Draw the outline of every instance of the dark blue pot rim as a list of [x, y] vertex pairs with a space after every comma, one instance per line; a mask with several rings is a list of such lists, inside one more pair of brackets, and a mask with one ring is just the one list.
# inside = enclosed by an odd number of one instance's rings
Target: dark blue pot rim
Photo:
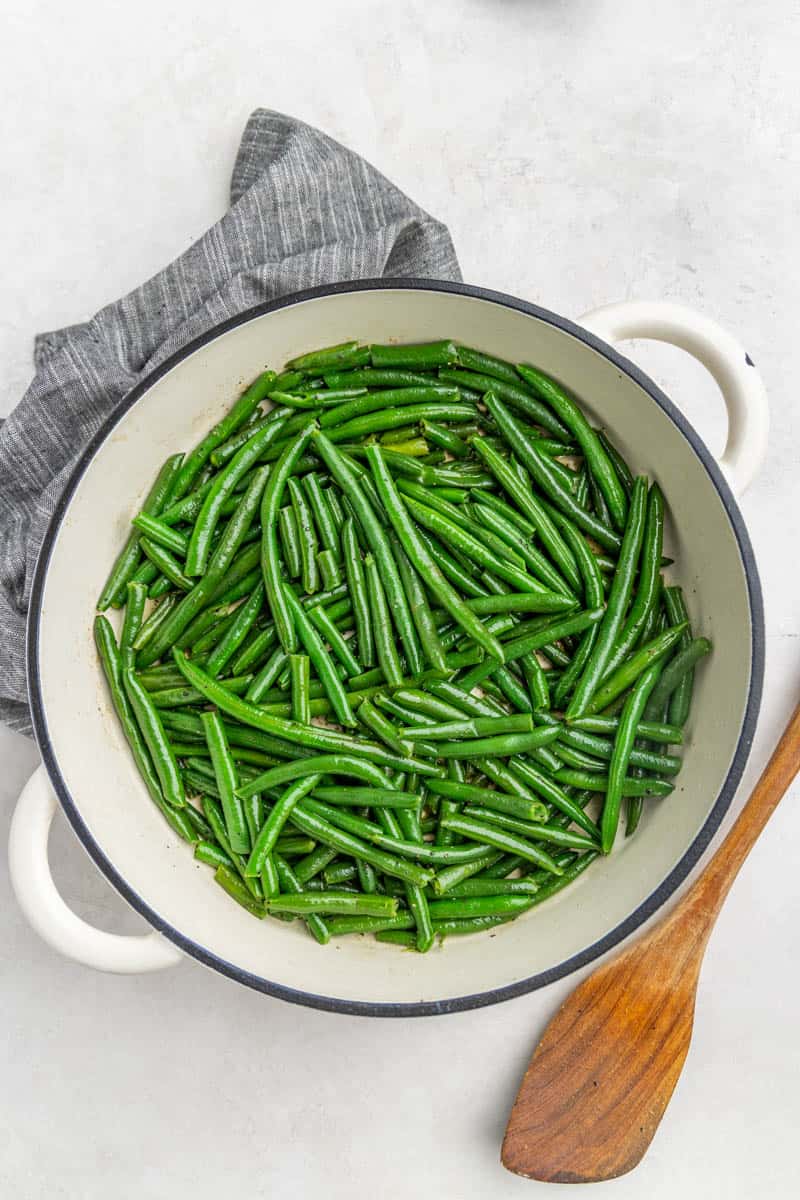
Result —
[[[26, 656], [33, 728], [46, 768], [70, 825], [93, 860], [117, 891], [156, 929], [184, 952], [209, 967], [255, 990], [304, 1006], [353, 1015], [395, 1017], [438, 1015], [491, 1005], [542, 988], [598, 958], [633, 932], [667, 901], [695, 865], [713, 837], [733, 799], [752, 746], [761, 699], [764, 664], [764, 632], [762, 596], [755, 557], [741, 513], [714, 457], [682, 414], [648, 376], [617, 351], [573, 322], [535, 305], [495, 291], [469, 285], [421, 278], [399, 278], [349, 281], [313, 288], [255, 306], [206, 332], [165, 361], [131, 391], [85, 449], [55, 509], [37, 560], [29, 609]], [[752, 655], [748, 698], [737, 747], [722, 787], [702, 828], [672, 871], [636, 910], [597, 942], [553, 967], [510, 985], [455, 998], [411, 1003], [382, 1003], [334, 998], [291, 988], [249, 973], [185, 936], [150, 907], [109, 861], [87, 827], [61, 773], [48, 730], [43, 701], [39, 664], [39, 628], [42, 599], [48, 566], [59, 528], [78, 484], [101, 445], [122, 418], [150, 387], [180, 362], [222, 334], [257, 317], [316, 298], [354, 292], [398, 289], [445, 292], [491, 302], [529, 315], [558, 328], [596, 350], [637, 383], [669, 417], [704, 466], [719, 495], [737, 541], [747, 583], [750, 609]]]

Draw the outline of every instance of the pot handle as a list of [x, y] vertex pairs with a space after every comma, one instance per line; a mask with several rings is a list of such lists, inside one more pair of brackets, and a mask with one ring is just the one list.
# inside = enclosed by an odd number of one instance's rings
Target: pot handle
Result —
[[706, 367], [720, 388], [728, 412], [728, 437], [719, 465], [734, 494], [741, 495], [759, 471], [766, 453], [769, 428], [769, 412], [764, 385], [749, 355], [733, 336], [711, 319], [687, 307], [667, 301], [626, 301], [598, 308], [577, 319], [579, 324], [608, 343], [634, 338], [650, 339], [666, 342], [686, 351]]
[[9, 863], [11, 883], [19, 904], [32, 927], [49, 945], [64, 955], [86, 965], [105, 971], [130, 974], [161, 969], [179, 963], [184, 956], [157, 932], [134, 936], [124, 936], [101, 931], [79, 918], [66, 904], [57, 890], [50, 871], [48, 856], [48, 838], [57, 800], [44, 767], [39, 765], [21, 793], [12, 818], [9, 840]]

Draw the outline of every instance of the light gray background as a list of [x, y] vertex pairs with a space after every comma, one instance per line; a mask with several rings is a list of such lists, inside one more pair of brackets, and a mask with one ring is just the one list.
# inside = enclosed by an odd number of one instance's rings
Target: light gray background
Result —
[[[680, 0], [657, 6], [634, 0], [323, 0], [139, 3], [5, 0], [1, 48], [0, 413], [10, 410], [29, 380], [34, 332], [85, 318], [180, 252], [221, 214], [238, 137], [250, 109], [260, 104], [296, 114], [356, 148], [452, 228], [466, 280], [510, 291], [570, 316], [616, 299], [662, 297], [694, 304], [738, 333], [762, 371], [772, 398], [773, 430], [768, 461], [743, 503], [760, 564], [767, 612], [767, 677], [759, 733], [740, 801], [763, 764], [800, 691], [800, 613], [796, 594], [800, 345], [797, 320], [800, 89], [795, 75], [800, 15], [796, 1]], [[4, 854], [0, 870], [0, 1184], [19, 1200], [242, 1195], [339, 1199], [375, 1193], [388, 1200], [433, 1193], [447, 1200], [502, 1200], [545, 1194], [545, 1187], [507, 1175], [497, 1161], [504, 1119], [535, 1038], [574, 980], [496, 1008], [438, 1019], [379, 1022], [312, 1012], [260, 997], [193, 964], [142, 979], [103, 976], [60, 960], [27, 928], [10, 893]], [[795, 788], [769, 826], [722, 914], [706, 960], [690, 1061], [650, 1154], [636, 1173], [591, 1195], [625, 1197], [794, 1197], [800, 1188], [797, 1144], [800, 818]], [[716, 450], [725, 440], [721, 402], [699, 368], [668, 348], [637, 344], [629, 351], [671, 394]], [[79, 911], [107, 929], [139, 928], [59, 820], [50, 846], [64, 893]], [[38, 759], [31, 743], [0, 730], [0, 808], [3, 842], [16, 794]]]

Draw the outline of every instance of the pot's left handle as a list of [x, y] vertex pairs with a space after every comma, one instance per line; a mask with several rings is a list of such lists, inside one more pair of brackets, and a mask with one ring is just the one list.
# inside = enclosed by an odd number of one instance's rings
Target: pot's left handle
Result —
[[48, 839], [57, 801], [44, 767], [40, 766], [31, 777], [20, 796], [12, 819], [9, 840], [9, 862], [11, 883], [21, 908], [33, 928], [52, 947], [67, 957], [100, 970], [119, 973], [137, 973], [161, 969], [181, 962], [183, 955], [156, 932], [135, 936], [117, 935], [99, 930], [81, 919], [65, 904], [54, 883], [48, 862]]

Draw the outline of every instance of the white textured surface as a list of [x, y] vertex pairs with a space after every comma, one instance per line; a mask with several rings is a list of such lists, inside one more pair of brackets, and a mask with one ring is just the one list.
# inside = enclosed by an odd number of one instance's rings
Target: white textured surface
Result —
[[[800, 21], [795, 0], [772, 0], [769, 15], [741, 0], [677, 1], [659, 8], [629, 0], [477, 0], [257, 3], [172, 5], [7, 0], [0, 56], [4, 95], [0, 120], [2, 412], [8, 411], [28, 380], [33, 333], [86, 317], [184, 248], [222, 212], [235, 144], [250, 108], [260, 104], [296, 113], [361, 151], [452, 228], [466, 279], [526, 296], [567, 315], [625, 297], [664, 297], [698, 306], [740, 335], [765, 377], [774, 411], [770, 455], [743, 505], [761, 567], [768, 631], [766, 694], [745, 795], [800, 692], [800, 616], [796, 601], [797, 396], [796, 284], [800, 253], [790, 202], [800, 183], [796, 133], [800, 120], [795, 58]], [[59, 960], [29, 931], [10, 896], [4, 860], [0, 882], [0, 1078], [0, 1185], [17, 1198], [218, 1197], [223, 1189], [258, 1196], [343, 1199], [375, 1188], [388, 1200], [432, 1191], [450, 1200], [498, 1200], [545, 1191], [504, 1173], [496, 1161], [505, 1116], [535, 1037], [571, 983], [488, 1010], [424, 1021], [371, 1022], [307, 1011], [260, 997], [191, 964], [143, 979], [103, 977]], [[788, 1198], [800, 1189], [796, 1136], [800, 1063], [795, 1014], [800, 958], [797, 869], [800, 841], [796, 786], [744, 869], [712, 939], [702, 980], [693, 1052], [653, 1148], [636, 1174], [591, 1193], [623, 1197]], [[647, 345], [631, 350], [716, 448], [724, 440], [721, 405], [699, 369], [668, 349]], [[64, 893], [82, 914], [115, 931], [140, 929], [63, 827], [50, 844]], [[0, 731], [3, 838], [15, 796], [38, 756], [25, 740]]]

